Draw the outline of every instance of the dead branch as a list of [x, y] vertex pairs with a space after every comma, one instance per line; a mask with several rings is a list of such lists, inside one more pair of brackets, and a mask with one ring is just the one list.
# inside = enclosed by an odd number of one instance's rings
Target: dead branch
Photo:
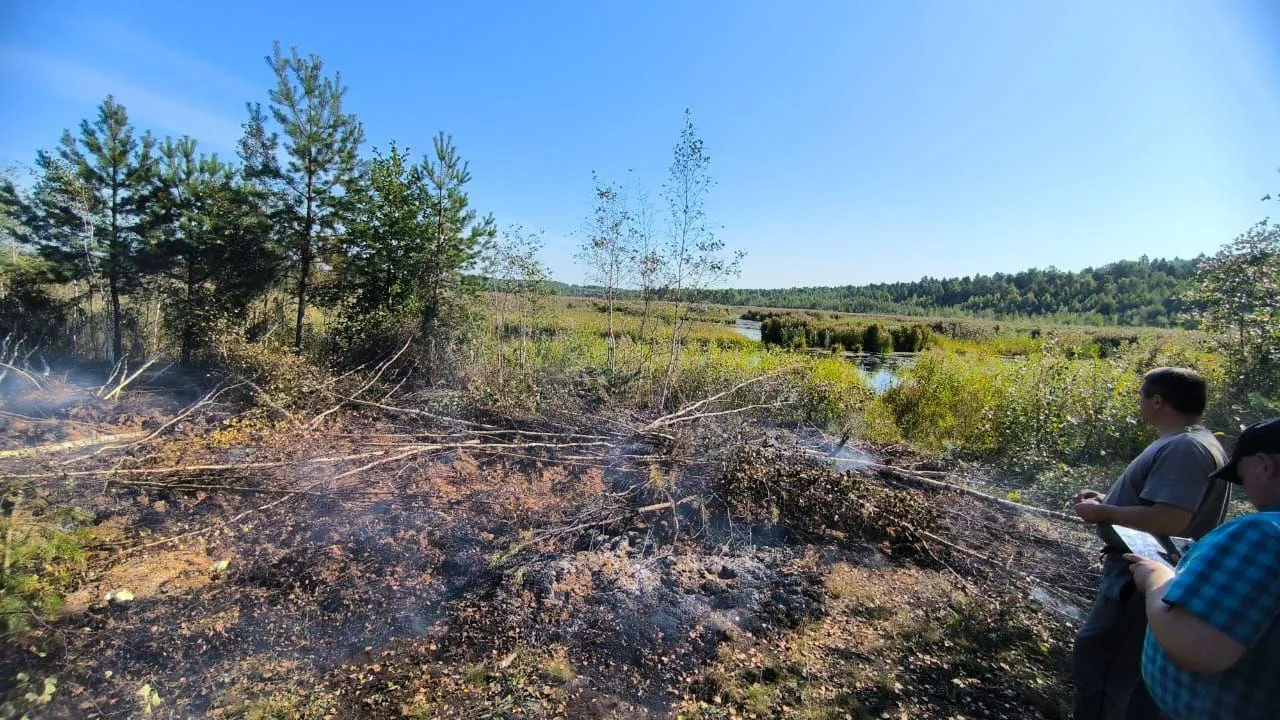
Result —
[[139, 431], [92, 438], [88, 438], [30, 447], [0, 451], [0, 459], [15, 457], [22, 457], [49, 454], [103, 443], [124, 442], [142, 437], [146, 433]]
[[127, 365], [125, 358], [120, 358], [113, 367], [112, 371], [102, 385], [93, 393], [95, 397], [101, 397], [106, 388], [111, 384]]
[[16, 372], [20, 376], [32, 383], [38, 390], [43, 391], [45, 390], [44, 386], [33, 376], [21, 368], [6, 362], [0, 362], [0, 367]]
[[4, 478], [32, 479], [107, 475], [112, 474], [132, 475], [141, 474], [160, 474], [207, 471], [267, 468], [281, 467], [291, 465], [319, 464], [352, 460], [385, 455], [387, 450], [380, 450], [345, 456], [335, 456], [284, 461], [255, 462], [234, 464], [214, 464], [164, 467], [158, 468], [105, 468], [75, 471], [64, 471], [49, 473], [3, 475]]
[[[417, 335], [410, 337], [402, 347], [390, 358], [379, 365], [372, 377], [351, 396], [348, 400], [356, 399], [378, 381], [382, 375], [408, 348]], [[341, 408], [344, 402], [340, 402], [317, 416], [309, 423], [308, 428], [314, 428], [327, 416]]]
[[218, 491], [251, 494], [269, 494], [274, 495], [295, 494], [330, 498], [335, 497], [345, 498], [356, 494], [369, 495], [388, 494], [371, 492], [361, 493], [331, 493], [289, 489], [213, 484], [181, 483], [171, 483], [113, 478], [109, 481], [109, 485], [118, 485], [169, 490], [205, 491], [212, 492]]
[[791, 368], [785, 368], [776, 371], [755, 377], [742, 382], [724, 391], [699, 401], [690, 404], [674, 412], [658, 418], [645, 426], [644, 431], [668, 426], [677, 420], [674, 419], [693, 413], [709, 404], [727, 396], [747, 386], [779, 375], [791, 370]]
[[146, 362], [132, 374], [123, 379], [108, 393], [103, 398], [109, 400], [118, 398], [124, 388], [130, 384], [156, 362], [155, 358], [146, 361]]
[[[776, 409], [793, 403], [789, 401], [778, 400], [773, 403], [765, 404], [755, 404], [719, 411], [680, 416], [669, 420], [657, 427], [669, 427], [677, 423], [733, 414], [745, 412], [756, 409]], [[654, 425], [652, 423], [646, 430]]]
[[443, 416], [416, 409], [399, 407], [349, 397], [343, 399], [347, 402], [377, 408], [387, 412], [410, 415], [425, 418], [436, 422], [486, 430], [498, 430], [495, 426]]
[[223, 522], [155, 541], [125, 548], [121, 552], [126, 553], [170, 543], [178, 540], [196, 536], [231, 525], [255, 513], [267, 510], [316, 487], [324, 483], [339, 480], [383, 464], [425, 452], [427, 448], [416, 448], [396, 456], [381, 459], [330, 478], [321, 478], [291, 491], [277, 499], [260, 506], [242, 512]]
[[1080, 518], [1060, 512], [1018, 503], [981, 492], [965, 486], [933, 479], [911, 470], [892, 466], [869, 463], [863, 467], [890, 473], [909, 481], [919, 486], [954, 491], [1019, 512], [1038, 515], [1077, 524], [1083, 522]]
[[66, 465], [94, 457], [106, 451], [131, 447], [146, 443], [158, 436], [170, 427], [189, 416], [197, 410], [210, 404], [225, 391], [238, 387], [238, 385], [223, 387], [220, 383], [203, 397], [190, 405], [178, 414], [144, 437], [131, 443], [123, 445], [107, 445], [90, 454], [76, 458], [71, 458], [61, 464]]

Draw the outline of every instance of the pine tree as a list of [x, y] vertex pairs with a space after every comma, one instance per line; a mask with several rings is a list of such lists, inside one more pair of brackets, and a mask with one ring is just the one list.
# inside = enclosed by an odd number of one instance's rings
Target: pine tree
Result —
[[421, 320], [424, 333], [437, 357], [447, 332], [457, 321], [464, 287], [462, 274], [475, 260], [483, 249], [496, 235], [496, 225], [491, 215], [478, 220], [476, 211], [470, 207], [465, 187], [471, 178], [467, 163], [458, 156], [450, 136], [440, 132], [434, 139], [434, 157], [425, 157], [421, 168], [426, 181], [423, 190], [426, 196], [427, 244], [421, 276]]
[[149, 133], [136, 137], [125, 108], [109, 96], [100, 104], [96, 121], [82, 120], [78, 139], [67, 130], [56, 153], [38, 152], [36, 165], [43, 173], [36, 190], [42, 241], [49, 256], [62, 264], [72, 277], [89, 278], [91, 299], [93, 278], [99, 272], [105, 277], [111, 312], [110, 360], [122, 358], [124, 352], [122, 332], [123, 320], [121, 297], [140, 282], [139, 249], [144, 226], [143, 206], [149, 193], [155, 164], [152, 154], [154, 143]]
[[358, 150], [364, 138], [363, 127], [354, 115], [344, 111], [343, 103], [347, 89], [342, 83], [340, 73], [324, 77], [322, 60], [314, 54], [304, 58], [293, 48], [288, 56], [283, 55], [278, 41], [267, 60], [276, 78], [276, 87], [270, 91], [270, 114], [284, 135], [283, 150], [288, 160], [282, 168], [276, 163], [275, 151], [278, 135], [266, 131], [262, 110], [252, 105], [241, 155], [254, 165], [248, 169], [248, 176], [272, 188], [276, 223], [288, 236], [289, 259], [295, 271], [295, 297], [296, 301], [295, 348], [302, 348], [304, 319], [313, 266], [324, 250], [324, 245], [340, 230], [350, 211], [349, 191], [358, 178]]
[[220, 161], [217, 155], [199, 155], [195, 139], [184, 137], [176, 141], [168, 140], [161, 144], [157, 183], [151, 211], [154, 234], [150, 258], [165, 282], [166, 321], [178, 339], [181, 360], [190, 361], [195, 351], [206, 343], [220, 321], [244, 315], [247, 305], [267, 286], [273, 274], [275, 261], [268, 218], [250, 186], [240, 181], [234, 168]]

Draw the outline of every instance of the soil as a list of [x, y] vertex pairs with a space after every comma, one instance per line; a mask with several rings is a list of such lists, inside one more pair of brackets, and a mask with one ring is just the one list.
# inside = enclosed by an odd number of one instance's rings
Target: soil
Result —
[[[20, 494], [32, 522], [68, 506], [90, 511], [88, 557], [67, 581], [63, 613], [9, 639], [0, 653], [0, 677], [59, 678], [52, 701], [29, 709], [50, 718], [198, 717], [311, 718], [471, 717], [602, 718], [697, 717], [1066, 717], [1065, 670], [1072, 620], [1096, 578], [1090, 538], [1079, 528], [998, 507], [964, 495], [907, 488], [890, 474], [863, 474], [882, 496], [935, 507], [929, 540], [900, 523], [795, 522], [733, 516], [713, 489], [731, 465], [731, 446], [778, 447], [779, 430], [753, 431], [749, 424], [698, 433], [674, 451], [585, 416], [574, 428], [508, 422], [489, 436], [365, 410], [336, 412], [315, 429], [217, 405], [147, 442], [98, 452], [91, 448], [0, 459], [0, 474]], [[23, 398], [3, 410], [32, 419], [9, 418], [3, 447], [30, 446], [162, 425], [198, 396], [192, 392], [126, 392], [121, 402], [105, 403], [68, 384], [62, 396]], [[533, 447], [570, 432], [610, 438], [606, 447]], [[899, 467], [925, 462], [901, 448], [859, 448]], [[4, 693], [16, 708], [29, 688], [16, 682]], [[767, 466], [789, 456], [768, 452], [751, 456]], [[767, 467], [760, 477], [788, 477], [789, 470]], [[1029, 600], [1036, 588], [1051, 607]]]

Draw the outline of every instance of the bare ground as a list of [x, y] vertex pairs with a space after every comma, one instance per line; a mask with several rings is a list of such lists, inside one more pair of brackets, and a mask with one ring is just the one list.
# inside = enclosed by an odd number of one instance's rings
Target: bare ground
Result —
[[[316, 427], [213, 402], [166, 428], [200, 394], [142, 387], [109, 404], [72, 385], [6, 405], [6, 450], [130, 432], [153, 438], [0, 457], [0, 472], [32, 523], [65, 506], [89, 510], [94, 539], [87, 560], [70, 581], [62, 615], [6, 637], [0, 669], [10, 707], [51, 718], [196, 717], [250, 718], [551, 717], [1065, 717], [1070, 616], [1095, 582], [1090, 538], [1079, 527], [912, 482], [912, 469], [946, 475], [900, 448], [863, 448], [886, 464], [907, 470], [860, 473], [883, 501], [857, 526], [813, 512], [815, 523], [785, 516], [743, 518], [718, 488], [748, 447], [752, 482], [779, 483], [799, 461], [786, 433], [739, 421], [700, 428], [672, 442], [633, 431], [641, 422], [632, 416], [535, 423], [486, 418], [471, 426], [367, 409], [335, 412]], [[22, 698], [50, 675], [59, 683], [47, 705]], [[926, 529], [905, 514], [919, 502], [937, 510]]]

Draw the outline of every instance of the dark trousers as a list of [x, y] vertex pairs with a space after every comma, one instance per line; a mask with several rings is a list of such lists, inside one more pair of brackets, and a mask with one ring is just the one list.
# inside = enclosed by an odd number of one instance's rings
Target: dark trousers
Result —
[[1141, 656], [1147, 625], [1144, 599], [1128, 577], [1127, 562], [1115, 555], [1104, 559], [1104, 576], [1101, 589], [1093, 607], [1077, 635], [1072, 660], [1072, 672], [1074, 683], [1074, 720], [1157, 720], [1161, 715], [1141, 680]]

